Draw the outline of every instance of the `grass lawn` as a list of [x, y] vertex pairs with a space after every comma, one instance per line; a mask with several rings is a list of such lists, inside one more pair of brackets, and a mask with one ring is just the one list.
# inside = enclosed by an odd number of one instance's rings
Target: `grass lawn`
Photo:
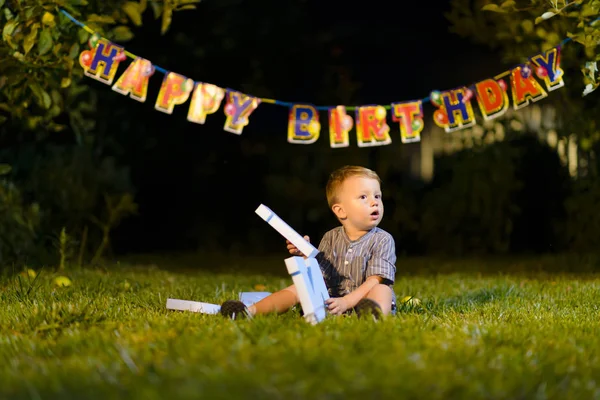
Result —
[[[219, 303], [244, 291], [275, 291], [291, 283], [281, 259], [244, 259], [244, 264], [254, 272], [241, 272], [242, 262], [224, 258], [201, 261], [148, 257], [142, 265], [121, 262], [104, 268], [64, 272], [43, 270], [29, 291], [28, 279], [6, 276], [0, 279], [0, 398], [65, 399], [132, 399], [197, 398], [216, 399], [253, 398], [341, 398], [511, 399], [528, 398], [583, 399], [600, 398], [600, 328], [598, 276], [589, 271], [598, 268], [597, 261], [539, 258], [526, 260], [464, 261], [400, 260], [395, 290], [398, 296], [413, 295], [422, 300], [421, 307], [402, 306], [398, 315], [379, 322], [346, 317], [330, 318], [315, 327], [304, 322], [297, 312], [256, 318], [251, 321], [232, 321], [216, 316], [165, 310], [167, 297]], [[58, 274], [70, 277], [72, 286], [58, 288], [53, 281]], [[550, 272], [559, 268], [580, 272]]]

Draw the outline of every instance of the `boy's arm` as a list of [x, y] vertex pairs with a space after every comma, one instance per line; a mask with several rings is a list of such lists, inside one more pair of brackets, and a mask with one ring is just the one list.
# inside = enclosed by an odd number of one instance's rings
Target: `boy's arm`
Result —
[[376, 276], [370, 276], [365, 282], [352, 292], [340, 298], [331, 298], [325, 301], [331, 314], [339, 315], [356, 306], [361, 299], [365, 297], [375, 286], [383, 281], [383, 278]]
[[363, 284], [350, 293], [344, 296], [345, 301], [348, 308], [352, 308], [356, 306], [360, 300], [367, 296], [368, 293], [377, 285], [384, 281], [382, 277], [373, 275], [367, 278]]

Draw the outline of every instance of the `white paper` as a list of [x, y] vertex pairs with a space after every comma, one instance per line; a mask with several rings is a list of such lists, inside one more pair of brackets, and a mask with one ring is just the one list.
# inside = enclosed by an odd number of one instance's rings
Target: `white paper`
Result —
[[285, 238], [291, 242], [300, 251], [307, 257], [315, 257], [318, 253], [318, 249], [300, 235], [269, 208], [262, 204], [255, 210], [256, 214], [257, 214], [276, 230]]
[[208, 303], [175, 299], [167, 298], [166, 309], [196, 312], [206, 314], [218, 314], [220, 311], [220, 305]]
[[248, 307], [258, 302], [271, 294], [270, 292], [240, 292], [239, 295], [239, 300], [243, 303]]

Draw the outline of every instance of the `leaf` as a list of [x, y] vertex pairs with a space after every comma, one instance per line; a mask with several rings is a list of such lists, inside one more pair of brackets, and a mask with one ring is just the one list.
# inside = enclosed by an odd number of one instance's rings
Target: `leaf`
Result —
[[45, 12], [42, 18], [42, 23], [47, 26], [52, 27], [56, 26], [55, 25], [55, 19], [54, 15], [48, 12]]
[[0, 115], [0, 125], [4, 124], [7, 120], [7, 117], [2, 115]]
[[534, 25], [532, 21], [530, 20], [524, 20], [521, 22], [521, 26], [524, 32], [528, 34], [534, 31]]
[[53, 54], [56, 54], [54, 55], [59, 56], [59, 54], [63, 48], [63, 45], [59, 43], [56, 43], [53, 48]]
[[63, 61], [65, 62], [65, 66], [67, 71], [71, 71], [75, 62], [72, 58], [67, 57], [63, 57]]
[[10, 10], [9, 8], [4, 8], [4, 11], [6, 20], [12, 20], [14, 16]]
[[162, 12], [162, 5], [155, 1], [153, 1], [150, 3], [154, 14], [155, 19], [157, 19], [161, 16]]
[[25, 38], [23, 42], [24, 54], [27, 55], [34, 45], [38, 34], [39, 24], [37, 23], [32, 25], [30, 32]]
[[592, 141], [588, 138], [584, 138], [580, 140], [580, 145], [581, 149], [585, 151], [589, 151], [592, 147]]
[[556, 45], [561, 41], [561, 37], [555, 32], [551, 32], [547, 35], [546, 40], [549, 42], [554, 45]]
[[52, 101], [50, 96], [46, 91], [42, 89], [42, 95], [43, 99], [42, 101], [42, 105], [44, 109], [49, 109], [52, 104]]
[[26, 25], [32, 22], [31, 20], [33, 16], [33, 13], [36, 11], [34, 7], [26, 7], [25, 16], [25, 20], [29, 20], [28, 21], [26, 24]]
[[4, 6], [5, 2], [5, 0], [0, 0], [0, 8]]
[[585, 96], [591, 93], [597, 89], [598, 87], [597, 83], [596, 85], [594, 84], [588, 83], [584, 89], [582, 96]]
[[514, 0], [505, 0], [500, 6], [501, 8], [506, 9], [513, 7], [515, 7], [516, 3]]
[[33, 82], [28, 84], [33, 93], [35, 97], [36, 101], [41, 107], [45, 109], [49, 109], [51, 105], [51, 97], [37, 82]]
[[61, 105], [62, 101], [62, 97], [58, 90], [53, 89], [51, 92], [52, 103], [55, 105]]
[[547, 35], [547, 31], [544, 29], [540, 27], [539, 26], [536, 30], [536, 34], [539, 38], [544, 39]]
[[73, 43], [71, 47], [70, 48], [68, 57], [72, 59], [74, 59], [78, 57], [80, 52], [80, 48], [78, 43]]
[[24, 60], [24, 55], [21, 53], [17, 51], [13, 53], [13, 57], [20, 61], [21, 62], [25, 61]]
[[587, 17], [594, 16], [598, 15], [599, 11], [599, 9], [593, 7], [588, 4], [585, 4], [581, 12], [581, 16], [583, 17]]
[[140, 13], [144, 13], [147, 7], [147, 0], [140, 0], [138, 7], [140, 12]]
[[176, 9], [176, 11], [189, 10], [195, 10], [196, 8], [196, 6], [194, 5], [181, 5], [183, 6], [178, 6]]
[[2, 34], [3, 38], [4, 41], [9, 42], [14, 31], [18, 24], [18, 22], [14, 21], [10, 21], [4, 26]]
[[57, 124], [53, 122], [51, 122], [49, 128], [51, 130], [55, 132], [59, 132], [65, 129], [66, 129], [66, 127], [65, 125]]
[[49, 52], [51, 50], [53, 43], [51, 33], [49, 29], [44, 29], [40, 35], [39, 41], [38, 44], [38, 52], [40, 56], [45, 54]]
[[586, 35], [585, 38], [585, 43], [584, 43], [586, 48], [595, 48], [597, 45], [597, 40], [591, 35]]
[[69, 78], [62, 78], [61, 83], [61, 88], [66, 88], [70, 86], [71, 84], [71, 79]]
[[112, 30], [113, 37], [115, 41], [120, 42], [131, 40], [134, 36], [130, 28], [126, 26], [118, 26]]
[[142, 25], [142, 19], [141, 15], [140, 6], [139, 4], [131, 1], [127, 1], [122, 7], [123, 10], [131, 20], [134, 25], [138, 27]]
[[540, 16], [543, 20], [547, 20], [555, 16], [556, 14], [553, 12], [549, 11], [544, 13]]
[[501, 9], [498, 5], [494, 4], [488, 4], [483, 7], [482, 8], [483, 11], [488, 11], [501, 13], [505, 13], [508, 11]]
[[574, 41], [581, 44], [585, 45], [585, 41], [582, 34], [568, 34], [570, 33], [566, 34]]
[[1, 163], [3, 164], [0, 164], [0, 175], [6, 175], [11, 172], [12, 168], [11, 165], [5, 163]]
[[54, 105], [50, 108], [49, 113], [49, 115], [53, 118], [54, 118], [60, 115], [62, 111], [60, 107], [56, 105]]
[[87, 18], [87, 22], [93, 22], [103, 24], [114, 24], [116, 23], [115, 19], [109, 16], [105, 15], [92, 14]]
[[173, 11], [171, 6], [170, 3], [165, 3], [164, 9], [163, 10], [161, 28], [161, 34], [164, 35], [167, 31], [171, 23], [172, 19], [172, 13]]
[[78, 35], [79, 43], [81, 44], [85, 43], [89, 40], [90, 34], [86, 31], [82, 29], [79, 29], [78, 31]]

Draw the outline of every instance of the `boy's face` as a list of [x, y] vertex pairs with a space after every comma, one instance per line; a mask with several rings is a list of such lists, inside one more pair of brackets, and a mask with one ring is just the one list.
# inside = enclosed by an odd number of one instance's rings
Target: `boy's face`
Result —
[[333, 211], [346, 227], [361, 231], [367, 231], [372, 229], [380, 223], [383, 216], [384, 210], [380, 186], [377, 180], [360, 176], [354, 176], [345, 180], [340, 189], [338, 196], [338, 203], [333, 205]]

